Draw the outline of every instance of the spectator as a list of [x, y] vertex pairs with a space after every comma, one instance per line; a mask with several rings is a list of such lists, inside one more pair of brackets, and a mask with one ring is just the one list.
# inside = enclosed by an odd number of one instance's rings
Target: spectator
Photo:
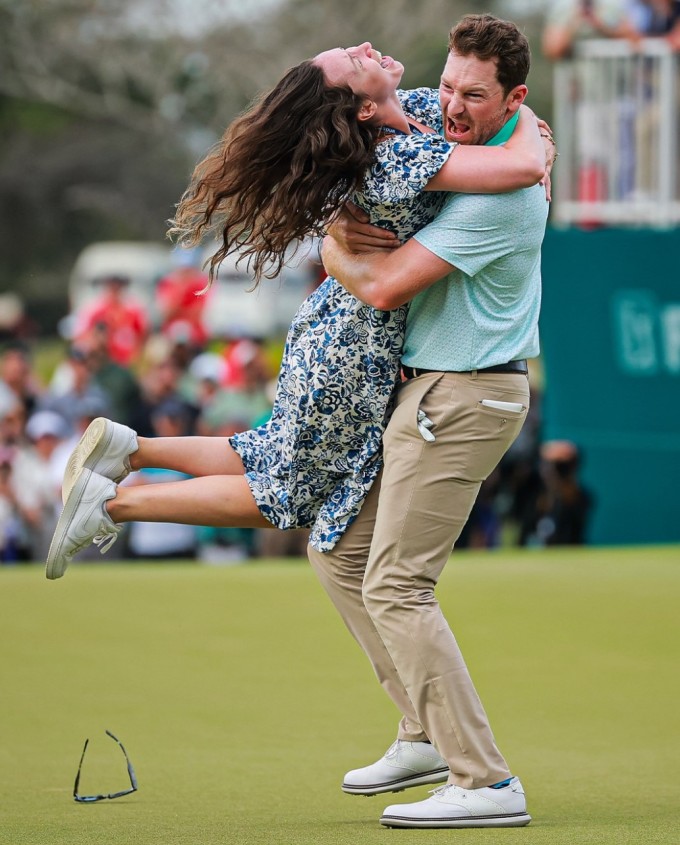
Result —
[[269, 393], [269, 370], [261, 345], [250, 340], [240, 340], [232, 349], [229, 358], [222, 361], [222, 385], [202, 407], [199, 423], [199, 433], [223, 436], [227, 436], [256, 427], [269, 418], [272, 408], [272, 402]]
[[208, 285], [208, 276], [200, 268], [200, 256], [197, 250], [178, 247], [173, 252], [173, 258], [177, 267], [159, 281], [157, 291], [157, 303], [161, 313], [161, 330], [164, 335], [175, 339], [178, 331], [186, 335], [188, 343], [196, 349], [203, 349], [208, 339], [208, 334], [203, 321], [203, 316], [210, 294], [206, 289]]
[[196, 346], [191, 339], [192, 338], [190, 327], [177, 321], [168, 331], [166, 335], [162, 335], [168, 346], [168, 355], [181, 372], [181, 380], [184, 381], [188, 370], [192, 361], [201, 351], [200, 347]]
[[542, 38], [542, 49], [546, 57], [552, 60], [559, 60], [570, 57], [575, 41], [584, 38], [626, 38], [636, 42], [640, 35], [629, 12], [627, 0], [555, 0], [549, 9], [546, 24]]
[[[578, 68], [576, 79], [578, 90], [576, 107], [572, 118], [575, 126], [578, 196], [581, 202], [592, 203], [604, 200], [613, 184], [621, 198], [627, 197], [634, 189], [635, 132], [633, 123], [634, 111], [627, 99], [613, 103], [600, 84], [596, 68], [588, 61]], [[627, 39], [634, 43], [640, 40], [640, 34], [634, 24], [629, 11], [629, 0], [555, 0], [549, 11], [542, 39], [542, 49], [547, 58], [557, 61], [571, 57], [575, 43], [580, 40], [594, 38]], [[600, 225], [599, 217], [590, 214], [583, 221], [583, 225], [591, 228]], [[618, 148], [617, 172], [611, 173], [611, 154], [613, 144]], [[613, 137], [611, 128], [615, 123], [618, 127]]]
[[243, 337], [232, 340], [224, 351], [225, 368], [223, 372], [223, 384], [231, 388], [239, 389], [255, 378], [263, 382], [268, 381], [272, 376], [268, 362], [265, 355], [262, 341], [251, 338]]
[[14, 564], [18, 559], [17, 544], [16, 540], [18, 532], [18, 519], [16, 513], [16, 507], [11, 482], [12, 467], [10, 458], [6, 451], [0, 447], [0, 564]]
[[45, 559], [60, 509], [61, 469], [52, 465], [51, 460], [56, 447], [66, 433], [66, 424], [58, 414], [51, 412], [38, 412], [31, 417], [28, 426], [22, 401], [13, 394], [3, 394], [0, 400], [0, 531], [1, 555], [4, 562]]
[[24, 411], [20, 401], [14, 393], [0, 381], [0, 562], [5, 563], [14, 563], [22, 558], [23, 535], [22, 526], [15, 494], [12, 475], [17, 436], [17, 432], [24, 423]]
[[534, 511], [531, 519], [533, 528], [528, 540], [528, 545], [581, 545], [585, 543], [588, 520], [593, 504], [592, 495], [579, 479], [580, 461], [580, 451], [572, 441], [549, 441], [541, 445], [541, 486], [534, 503]]
[[0, 447], [12, 453], [24, 442], [24, 430], [26, 419], [26, 413], [24, 405], [19, 397], [2, 383], [0, 383]]
[[55, 459], [60, 462], [62, 477], [67, 464], [68, 458], [90, 423], [96, 418], [102, 416], [107, 416], [109, 407], [105, 398], [98, 394], [86, 394], [73, 400], [70, 416], [68, 422], [70, 424], [69, 437], [58, 447]]
[[109, 402], [111, 418], [118, 422], [128, 425], [135, 415], [140, 399], [140, 389], [138, 381], [132, 370], [117, 363], [110, 358], [106, 332], [99, 323], [90, 333], [79, 341], [79, 348], [85, 353], [92, 378], [92, 382], [101, 389]]
[[216, 353], [204, 352], [194, 358], [188, 369], [188, 378], [187, 389], [194, 402], [202, 412], [215, 402], [219, 400], [222, 390], [221, 386], [224, 380], [226, 368], [225, 362], [222, 356]]
[[155, 436], [153, 416], [155, 410], [168, 400], [175, 400], [183, 405], [189, 415], [191, 422], [187, 433], [194, 434], [195, 422], [199, 412], [195, 405], [183, 396], [180, 386], [184, 373], [172, 355], [172, 350], [167, 348], [165, 342], [155, 348], [155, 354], [140, 379], [141, 397], [131, 425], [141, 436]]
[[633, 0], [631, 8], [631, 16], [637, 28], [645, 37], [663, 37], [667, 39], [674, 50], [680, 50], [680, 0]]
[[66, 421], [54, 411], [45, 410], [37, 412], [29, 418], [25, 430], [28, 442], [21, 444], [16, 450], [12, 470], [12, 481], [21, 518], [24, 522], [26, 551], [31, 560], [45, 560], [61, 508], [61, 486], [63, 471], [57, 453], [59, 445], [64, 441], [68, 433]]
[[[196, 556], [199, 530], [196, 526], [170, 523], [134, 522], [129, 525], [128, 536], [128, 549], [133, 558], [191, 559]], [[151, 419], [154, 435], [162, 437], [176, 437], [190, 434], [192, 425], [192, 416], [186, 404], [171, 398], [160, 403], [151, 413]], [[164, 469], [144, 469], [132, 476], [128, 484], [153, 484], [179, 480], [189, 477], [182, 473]]]
[[108, 275], [99, 280], [104, 292], [93, 302], [84, 308], [82, 312], [76, 316], [74, 335], [76, 342], [88, 335], [96, 327], [105, 333], [109, 358], [122, 366], [128, 366], [138, 358], [148, 333], [148, 321], [143, 306], [126, 293], [130, 281], [128, 277], [120, 275]]
[[26, 314], [24, 302], [15, 292], [8, 291], [0, 294], [0, 341], [16, 341], [24, 339], [34, 338], [38, 333], [39, 329], [34, 320]]
[[78, 429], [84, 402], [89, 408], [96, 407], [100, 412], [94, 416], [111, 416], [111, 404], [105, 392], [94, 381], [90, 357], [87, 350], [79, 346], [72, 346], [69, 350], [67, 360], [56, 369], [48, 390], [41, 400], [41, 408], [57, 411], [68, 423], [72, 432]]
[[4, 347], [0, 360], [0, 381], [5, 385], [21, 400], [26, 414], [30, 415], [36, 408], [42, 389], [38, 378], [34, 371], [30, 353], [27, 347], [19, 342], [11, 342]]

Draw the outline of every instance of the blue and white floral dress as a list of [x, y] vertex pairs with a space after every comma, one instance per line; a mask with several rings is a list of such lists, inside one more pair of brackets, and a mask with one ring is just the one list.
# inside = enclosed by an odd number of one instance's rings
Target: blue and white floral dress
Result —
[[[383, 312], [360, 302], [330, 276], [301, 304], [288, 333], [271, 420], [258, 428], [232, 436], [229, 441], [243, 461], [248, 483], [262, 514], [275, 526], [284, 529], [300, 527], [312, 528], [310, 543], [320, 551], [330, 551], [359, 511], [381, 467], [381, 442], [398, 376], [407, 306]], [[403, 242], [430, 221], [440, 209], [446, 194], [422, 190], [431, 177], [439, 171], [454, 147], [437, 134], [405, 134], [386, 129], [387, 136], [377, 146], [375, 161], [354, 201], [369, 214], [372, 223], [393, 230]], [[404, 99], [404, 111], [431, 125], [441, 121], [436, 102], [429, 89], [418, 89]]]

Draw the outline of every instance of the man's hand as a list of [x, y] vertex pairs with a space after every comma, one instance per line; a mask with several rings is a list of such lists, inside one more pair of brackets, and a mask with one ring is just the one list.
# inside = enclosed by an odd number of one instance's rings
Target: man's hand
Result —
[[379, 310], [392, 310], [409, 301], [418, 293], [453, 271], [454, 267], [425, 248], [412, 238], [397, 250], [375, 250], [359, 254], [350, 252], [331, 236], [327, 236], [323, 242], [321, 254], [324, 266], [328, 274], [336, 279], [352, 294], [363, 302]]
[[551, 172], [557, 156], [557, 151], [551, 127], [544, 119], [538, 117], [527, 104], [522, 104], [521, 110], [529, 114], [535, 119], [544, 145], [545, 159], [545, 171], [544, 176], [540, 183], [545, 189], [547, 202], [551, 202]]
[[377, 250], [391, 250], [399, 247], [399, 241], [394, 233], [370, 224], [368, 215], [362, 210], [352, 203], [348, 201], [343, 210], [328, 228], [328, 232], [344, 249], [356, 254], [371, 252]]
[[540, 184], [545, 187], [547, 201], [551, 202], [551, 172], [558, 154], [556, 146], [550, 126], [542, 118], [536, 118], [539, 128], [540, 133], [544, 143], [546, 159], [546, 171], [543, 179]]

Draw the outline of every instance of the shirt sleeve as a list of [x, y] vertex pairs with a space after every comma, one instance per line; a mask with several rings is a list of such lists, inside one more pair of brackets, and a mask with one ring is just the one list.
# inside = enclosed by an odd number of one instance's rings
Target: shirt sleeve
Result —
[[376, 159], [365, 180], [363, 193], [384, 204], [398, 203], [412, 198], [421, 193], [428, 182], [441, 168], [448, 159], [456, 144], [447, 142], [443, 137], [433, 133], [415, 134], [391, 136], [379, 144], [376, 151]]
[[422, 87], [415, 89], [405, 90], [399, 89], [397, 92], [400, 103], [405, 113], [420, 123], [436, 131], [440, 131], [442, 127], [442, 121], [438, 90]]
[[431, 223], [416, 234], [414, 239], [428, 250], [472, 278], [491, 263], [514, 251], [508, 232], [508, 216], [515, 204], [515, 197], [519, 192], [504, 194], [453, 194], [446, 201], [440, 213]]

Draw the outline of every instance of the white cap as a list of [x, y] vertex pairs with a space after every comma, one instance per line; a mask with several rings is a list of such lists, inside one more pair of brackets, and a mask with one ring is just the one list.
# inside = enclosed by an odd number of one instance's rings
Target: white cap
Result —
[[52, 436], [63, 440], [67, 435], [68, 425], [62, 416], [56, 412], [49, 410], [41, 410], [33, 414], [26, 423], [26, 434], [31, 440], [36, 441], [42, 437], [47, 436]]
[[222, 382], [225, 372], [225, 361], [219, 354], [205, 352], [195, 357], [189, 366], [189, 374], [200, 381], [205, 380], [213, 381], [218, 384]]

